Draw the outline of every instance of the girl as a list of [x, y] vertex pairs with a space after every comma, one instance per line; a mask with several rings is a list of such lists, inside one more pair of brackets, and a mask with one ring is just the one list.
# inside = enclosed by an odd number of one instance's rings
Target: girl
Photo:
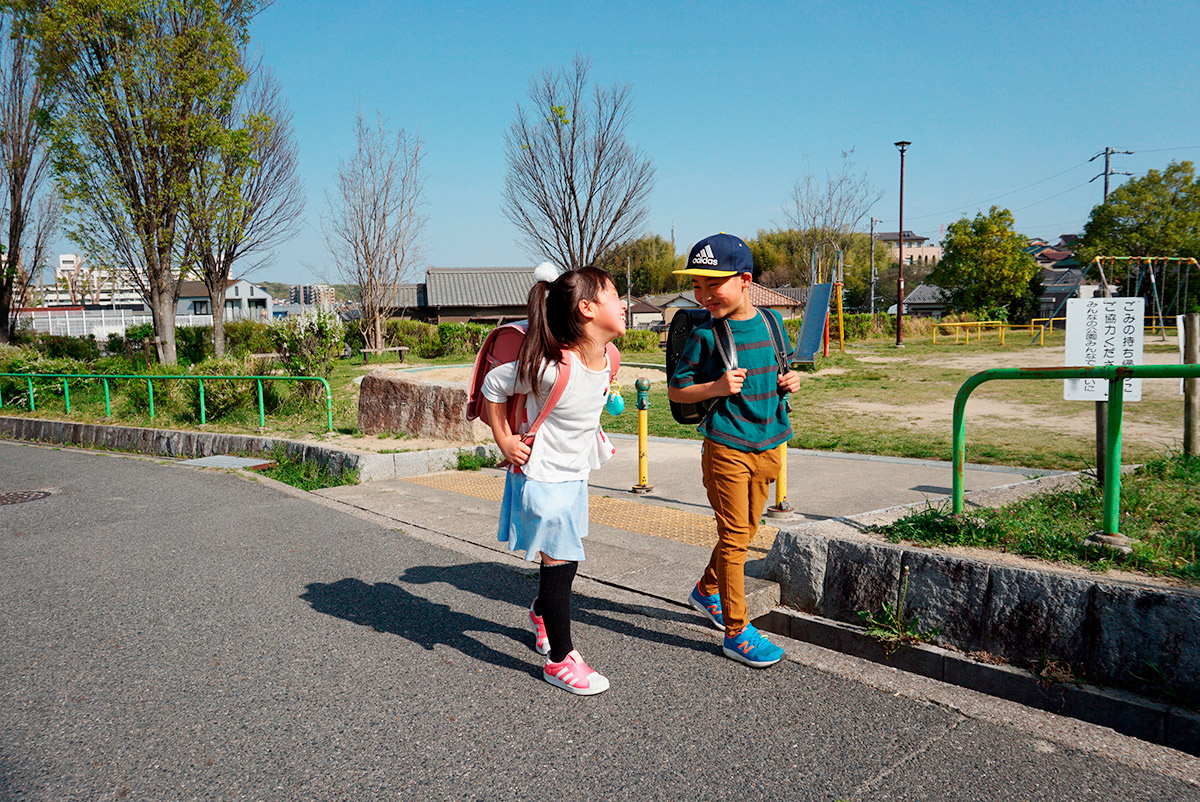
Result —
[[[497, 536], [512, 550], [525, 550], [527, 560], [541, 559], [539, 593], [529, 611], [537, 651], [547, 656], [542, 678], [572, 694], [591, 695], [608, 690], [609, 680], [589, 667], [573, 646], [570, 623], [571, 591], [588, 526], [587, 481], [589, 471], [607, 461], [615, 451], [598, 424], [609, 392], [610, 376], [606, 344], [625, 333], [625, 313], [609, 272], [591, 266], [558, 274], [554, 266], [544, 262], [537, 270], [528, 301], [528, 330], [517, 360], [497, 367], [487, 374], [482, 387], [495, 440], [509, 465]], [[572, 360], [565, 390], [530, 445], [509, 427], [507, 404], [512, 395], [526, 393], [525, 422], [533, 420], [555, 382], [562, 359]]]

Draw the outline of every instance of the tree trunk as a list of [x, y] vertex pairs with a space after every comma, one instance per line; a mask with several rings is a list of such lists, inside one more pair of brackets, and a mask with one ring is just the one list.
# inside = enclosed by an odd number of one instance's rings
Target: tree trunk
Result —
[[0, 343], [9, 343], [11, 339], [11, 330], [15, 325], [16, 320], [12, 309], [13, 301], [13, 285], [6, 276], [0, 283]]
[[214, 349], [215, 358], [223, 358], [225, 354], [225, 329], [224, 304], [226, 293], [225, 283], [223, 280], [217, 289], [210, 288], [210, 302], [213, 320], [212, 333], [212, 338]]
[[160, 364], [173, 365], [177, 363], [177, 355], [175, 331], [175, 305], [172, 294], [155, 291], [151, 300], [151, 308], [156, 336], [155, 340], [157, 354]]

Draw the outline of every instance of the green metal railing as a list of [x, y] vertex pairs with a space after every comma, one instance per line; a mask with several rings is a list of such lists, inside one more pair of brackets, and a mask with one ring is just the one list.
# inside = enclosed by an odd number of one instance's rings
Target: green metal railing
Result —
[[[106, 416], [111, 417], [111, 405], [110, 380], [134, 380], [147, 382], [150, 419], [155, 418], [154, 381], [196, 381], [198, 385], [200, 408], [200, 424], [207, 423], [204, 381], [225, 380], [256, 381], [260, 428], [265, 427], [265, 414], [263, 392], [263, 381], [290, 381], [294, 382], [311, 381], [319, 382], [324, 386], [327, 423], [328, 430], [332, 432], [332, 396], [329, 384], [325, 378], [306, 376], [189, 375], [153, 375], [91, 374], [62, 374], [0, 373], [0, 377], [26, 379], [29, 391], [29, 407], [31, 412], [36, 410], [34, 379], [62, 379], [66, 413], [71, 412], [69, 380], [102, 380], [104, 389]], [[0, 394], [0, 408], [3, 408], [3, 398]]]
[[1105, 471], [1104, 483], [1103, 530], [1104, 535], [1119, 535], [1118, 527], [1120, 492], [1120, 470], [1124, 380], [1150, 378], [1200, 378], [1200, 364], [1045, 368], [1012, 368], [987, 370], [970, 377], [961, 387], [955, 399], [953, 415], [953, 513], [962, 514], [964, 506], [965, 427], [964, 420], [965, 405], [971, 392], [985, 381], [995, 380], [1095, 379], [1108, 381], [1107, 460], [1112, 469]]

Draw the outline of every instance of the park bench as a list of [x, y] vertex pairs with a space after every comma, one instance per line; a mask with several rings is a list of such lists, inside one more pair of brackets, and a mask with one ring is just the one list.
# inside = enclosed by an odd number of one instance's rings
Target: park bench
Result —
[[409, 350], [409, 346], [397, 346], [393, 347], [373, 348], [364, 348], [360, 349], [364, 358], [364, 364], [369, 364], [369, 359], [371, 354], [380, 355], [387, 352], [396, 352], [398, 355], [398, 361], [403, 362], [405, 353]]

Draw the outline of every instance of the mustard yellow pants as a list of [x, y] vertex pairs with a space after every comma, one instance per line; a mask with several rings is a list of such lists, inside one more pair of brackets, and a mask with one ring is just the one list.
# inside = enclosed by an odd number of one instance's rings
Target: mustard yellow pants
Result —
[[770, 483], [778, 478], [781, 462], [780, 449], [776, 448], [761, 452], [744, 452], [704, 439], [701, 458], [703, 482], [716, 519], [719, 539], [699, 584], [700, 593], [707, 595], [719, 592], [727, 637], [734, 637], [749, 623], [744, 588], [744, 568], [748, 547], [757, 530], [768, 496]]

